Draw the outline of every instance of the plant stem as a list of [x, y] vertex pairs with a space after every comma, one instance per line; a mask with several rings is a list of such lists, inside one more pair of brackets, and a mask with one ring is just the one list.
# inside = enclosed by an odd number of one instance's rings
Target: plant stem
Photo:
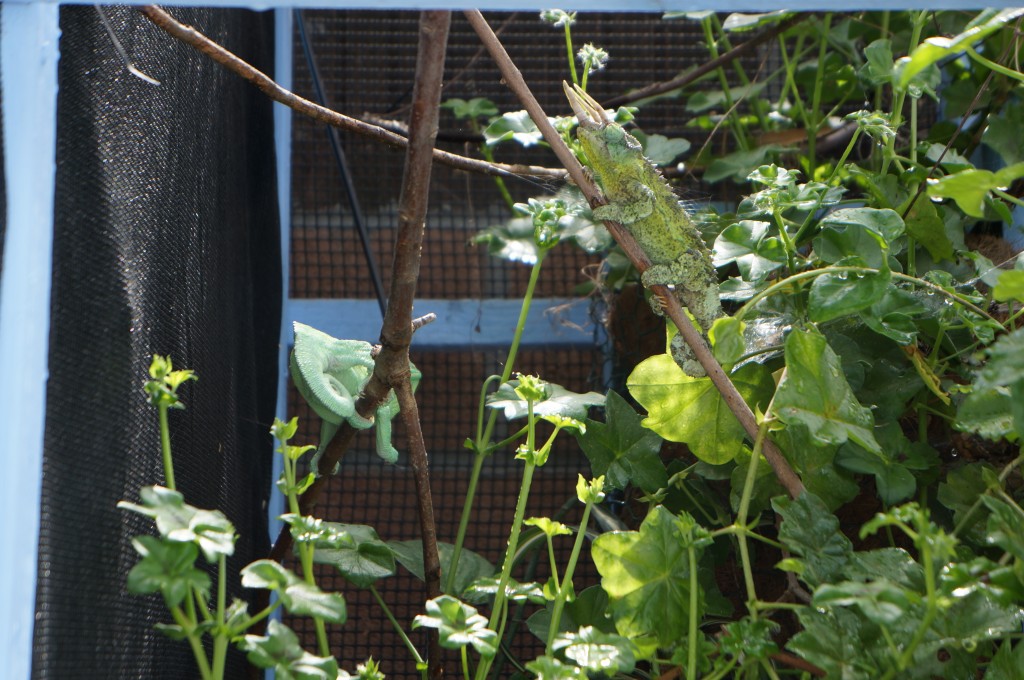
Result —
[[692, 680], [697, 680], [697, 658], [699, 629], [698, 610], [700, 590], [698, 579], [698, 569], [695, 546], [691, 543], [687, 548], [689, 564], [689, 622], [687, 668], [687, 679]]
[[195, 624], [194, 606], [190, 607], [191, 597], [185, 599], [187, 609], [193, 609], [192, 613], [188, 615], [178, 606], [169, 607], [170, 612], [177, 625], [185, 630], [187, 639], [199, 669], [202, 680], [212, 680], [210, 665], [200, 638], [194, 634]]
[[[482, 435], [478, 434], [476, 445], [476, 452], [458, 529], [449, 566], [449, 571], [444, 589], [448, 594], [453, 590], [456, 573], [472, 512], [473, 503], [484, 461], [489, 454], [491, 439], [498, 415], [497, 410], [491, 410]], [[511, 344], [506, 359], [504, 369], [500, 378], [500, 384], [507, 382], [511, 376], [529, 313], [530, 307], [547, 249], [541, 248], [538, 252], [537, 259], [532, 268]], [[490, 377], [484, 387], [490, 382]]]
[[[748, 150], [750, 146], [745, 130], [740, 120], [739, 114], [734, 107], [727, 76], [723, 67], [715, 69], [723, 97], [724, 108], [730, 112], [730, 127], [741, 150]], [[702, 27], [709, 54], [714, 60], [720, 56], [713, 30], [712, 19], [715, 15], [710, 15], [701, 22]]]
[[563, 25], [567, 52], [567, 57], [570, 69], [572, 80], [574, 84], [579, 85], [580, 83], [575, 65], [575, 60], [571, 35], [570, 21], [565, 21]]
[[[502, 641], [506, 617], [507, 588], [518, 544], [535, 466], [533, 455], [536, 451], [535, 444], [535, 425], [534, 402], [528, 399], [528, 412], [527, 455], [518, 499], [509, 539], [491, 615], [488, 626], [492, 630], [496, 630], [498, 642]], [[477, 670], [476, 677], [480, 679], [485, 678], [493, 660], [483, 659]]]
[[752, 573], [752, 568], [747, 541], [747, 517], [754, 487], [756, 481], [757, 469], [764, 440], [767, 434], [770, 421], [766, 419], [761, 422], [750, 460], [734, 525], [738, 528], [737, 537], [748, 600], [748, 608], [753, 619], [757, 619], [757, 610], [749, 604], [758, 600]]
[[218, 562], [217, 605], [216, 614], [216, 633], [214, 634], [213, 663], [212, 673], [214, 678], [218, 680], [223, 678], [225, 668], [226, 656], [229, 641], [228, 632], [224, 629], [226, 608], [226, 555], [220, 554]]
[[[733, 316], [741, 320], [759, 301], [791, 286], [795, 283], [807, 279], [812, 279], [827, 273], [835, 273], [846, 272], [868, 274], [878, 274], [879, 270], [867, 267], [845, 266], [831, 266], [825, 268], [800, 272], [777, 282], [752, 296]], [[897, 272], [889, 272], [893, 278], [909, 282], [947, 298], [961, 305], [972, 312], [1002, 326], [1002, 324], [990, 314], [972, 303], [964, 297], [922, 279], [910, 276]]]
[[572, 585], [572, 579], [585, 539], [593, 502], [592, 498], [585, 506], [583, 514], [577, 533], [576, 539], [556, 598], [553, 606], [547, 641], [546, 654], [551, 655], [554, 639], [560, 627], [561, 615], [567, 600], [569, 591]]
[[165, 480], [167, 488], [171, 490], [176, 490], [170, 439], [169, 435], [168, 412], [168, 406], [159, 403], [158, 408], [162, 456], [165, 475]]
[[820, 115], [820, 104], [825, 74], [823, 65], [828, 44], [828, 36], [833, 16], [831, 12], [824, 14], [822, 31], [821, 31], [816, 75], [809, 118], [808, 135], [807, 168], [808, 178], [813, 180], [816, 163], [816, 144], [818, 132], [824, 120]]
[[415, 660], [420, 665], [425, 665], [424, 660], [402, 627], [398, 622], [375, 586], [372, 582], [368, 587], [373, 596], [398, 635]]

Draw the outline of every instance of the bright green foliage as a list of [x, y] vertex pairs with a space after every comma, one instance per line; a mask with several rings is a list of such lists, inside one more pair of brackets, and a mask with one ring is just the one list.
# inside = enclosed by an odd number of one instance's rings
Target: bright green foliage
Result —
[[[480, 554], [464, 548], [457, 567], [452, 594], [458, 595], [463, 593], [471, 584], [479, 579], [493, 576], [496, 568]], [[422, 542], [417, 539], [407, 541], [390, 541], [386, 544], [391, 550], [396, 560], [418, 578], [424, 580], [424, 573]], [[438, 542], [438, 549], [441, 566], [442, 583], [446, 583], [453, 552], [453, 544]]]
[[162, 593], [168, 606], [177, 606], [194, 588], [204, 593], [209, 591], [210, 580], [208, 575], [195, 567], [195, 561], [198, 556], [198, 548], [191, 542], [179, 542], [148, 536], [139, 536], [133, 540], [133, 545], [142, 558], [130, 571], [127, 578], [127, 586], [130, 593], [137, 594]]
[[295, 615], [314, 616], [333, 623], [342, 624], [347, 620], [347, 612], [345, 600], [340, 593], [325, 593], [316, 586], [300, 579], [291, 572], [272, 560], [259, 560], [247, 566], [241, 572], [243, 587], [266, 589], [276, 592], [287, 610]]
[[807, 427], [819, 441], [829, 444], [840, 444], [852, 440], [869, 451], [881, 455], [881, 450], [873, 435], [874, 420], [869, 410], [858, 403], [843, 373], [840, 361], [823, 336], [812, 331], [792, 331], [786, 341], [786, 374], [777, 390], [774, 403], [775, 414], [787, 425]]
[[586, 431], [577, 435], [577, 440], [590, 461], [592, 474], [596, 476], [603, 475], [611, 488], [622, 489], [631, 483], [648, 493], [653, 492], [667, 484], [667, 475], [659, 457], [662, 439], [655, 432], [641, 425], [641, 417], [615, 391], [609, 391], [605, 403], [605, 423], [588, 419]]
[[[594, 541], [592, 555], [602, 578], [602, 586], [610, 597], [610, 610], [619, 633], [630, 638], [648, 636], [657, 640], [660, 646], [667, 647], [676, 643], [686, 632], [690, 606], [690, 570], [687, 555], [688, 548], [700, 552], [711, 542], [708, 534], [687, 513], [677, 517], [662, 506], [655, 506], [637, 531], [605, 533]], [[702, 593], [698, 597], [698, 607], [703, 610]]]
[[558, 636], [555, 640], [553, 649], [561, 652], [585, 671], [611, 676], [617, 673], [631, 673], [636, 662], [631, 643], [627, 638], [614, 634], [606, 633], [592, 627], [586, 626], [581, 628], [576, 632], [568, 632]]
[[438, 629], [441, 646], [451, 649], [460, 649], [470, 644], [480, 654], [485, 657], [492, 657], [497, 651], [497, 633], [487, 628], [487, 620], [472, 607], [448, 595], [444, 595], [426, 602], [426, 614], [417, 615], [413, 623], [414, 628], [425, 627]]
[[[590, 392], [583, 394], [572, 392], [556, 384], [544, 382], [533, 393], [536, 399], [533, 405], [533, 413], [538, 416], [560, 416], [582, 421], [591, 406], [602, 406], [606, 397], [595, 392]], [[495, 409], [502, 409], [506, 418], [510, 420], [524, 417], [528, 414], [527, 399], [519, 392], [520, 380], [513, 380], [502, 385], [487, 401], [487, 407]]]
[[350, 539], [345, 545], [335, 546], [331, 544], [315, 545], [313, 558], [314, 562], [334, 566], [346, 580], [359, 587], [368, 587], [378, 580], [394, 575], [396, 569], [394, 553], [388, 545], [380, 540], [375, 530], [368, 525], [342, 524], [329, 523], [336, 532], [346, 534]]
[[554, 658], [544, 656], [526, 664], [526, 668], [531, 672], [536, 680], [586, 680], [589, 676], [584, 670], [577, 666], [564, 663]]
[[161, 536], [169, 541], [195, 543], [209, 562], [215, 562], [218, 556], [230, 556], [234, 551], [235, 534], [233, 524], [219, 511], [202, 510], [186, 504], [181, 493], [159, 486], [144, 487], [140, 492], [142, 506], [121, 500], [117, 507], [153, 518]]
[[[642, 362], [628, 378], [627, 385], [633, 397], [648, 410], [649, 416], [641, 423], [668, 441], [685, 442], [699, 459], [712, 464], [726, 463], [737, 455], [742, 445], [744, 432], [741, 426], [709, 379], [695, 379], [685, 375], [668, 355], [657, 355]], [[767, 403], [773, 385], [770, 374], [760, 364], [746, 364], [734, 372], [731, 378], [749, 404]]]
[[268, 625], [268, 636], [247, 635], [241, 645], [251, 663], [257, 667], [272, 669], [276, 677], [285, 680], [333, 680], [339, 676], [338, 664], [333, 657], [318, 657], [302, 650], [297, 635], [281, 623], [273, 619]]

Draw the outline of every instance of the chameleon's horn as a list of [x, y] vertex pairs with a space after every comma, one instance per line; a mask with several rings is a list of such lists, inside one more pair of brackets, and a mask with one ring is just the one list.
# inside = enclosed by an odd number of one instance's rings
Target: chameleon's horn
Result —
[[563, 89], [574, 112], [581, 125], [602, 126], [612, 122], [601, 105], [576, 84], [571, 86], [563, 80]]

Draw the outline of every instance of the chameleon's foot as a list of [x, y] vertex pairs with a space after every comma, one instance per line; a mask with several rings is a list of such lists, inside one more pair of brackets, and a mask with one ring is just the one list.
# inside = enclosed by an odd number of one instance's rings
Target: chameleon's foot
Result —
[[689, 376], [695, 378], [701, 378], [706, 376], [706, 372], [704, 368], [697, 359], [693, 351], [685, 341], [681, 335], [678, 334], [672, 338], [670, 345], [671, 353], [674, 360], [681, 369]]

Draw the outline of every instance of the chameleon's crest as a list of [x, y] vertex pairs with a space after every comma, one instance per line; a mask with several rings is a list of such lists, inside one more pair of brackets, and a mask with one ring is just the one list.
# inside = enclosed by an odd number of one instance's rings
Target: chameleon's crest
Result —
[[563, 89], [572, 108], [581, 126], [592, 129], [599, 129], [612, 122], [605, 110], [600, 104], [577, 85], [570, 86], [567, 82], [563, 80]]

